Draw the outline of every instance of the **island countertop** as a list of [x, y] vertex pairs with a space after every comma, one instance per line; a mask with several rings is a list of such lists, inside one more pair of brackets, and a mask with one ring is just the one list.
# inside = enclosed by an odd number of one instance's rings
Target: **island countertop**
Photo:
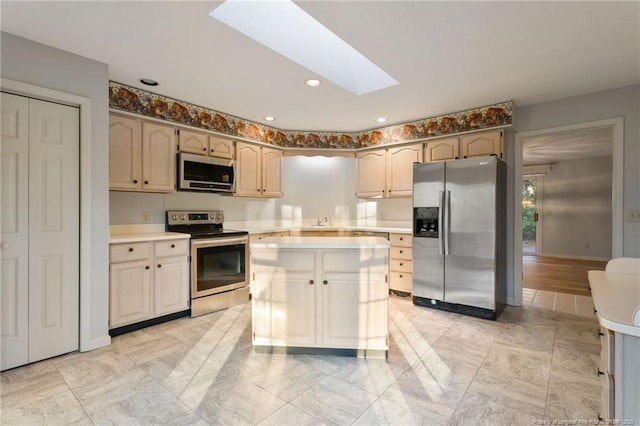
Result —
[[634, 324], [634, 316], [640, 307], [640, 275], [636, 275], [601, 271], [589, 271], [588, 276], [594, 302], [601, 325], [611, 330], [630, 335], [640, 337], [640, 326]]
[[268, 237], [258, 241], [251, 242], [251, 248], [297, 248], [320, 249], [337, 249], [344, 248], [348, 249], [367, 248], [381, 249], [390, 248], [391, 244], [388, 240], [378, 237], [310, 237], [294, 236], [292, 237]]

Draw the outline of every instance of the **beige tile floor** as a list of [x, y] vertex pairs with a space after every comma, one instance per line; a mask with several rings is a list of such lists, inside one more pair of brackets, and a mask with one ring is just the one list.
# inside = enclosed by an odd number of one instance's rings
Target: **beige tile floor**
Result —
[[456, 425], [531, 425], [536, 420], [595, 420], [599, 407], [600, 384], [595, 374], [600, 352], [596, 319], [528, 306], [521, 308], [510, 307], [494, 322], [413, 306], [408, 299], [392, 298], [390, 304], [390, 351], [388, 361], [331, 356], [255, 354], [251, 345], [251, 309], [249, 304], [193, 319], [185, 318], [113, 338], [111, 346], [86, 353], [73, 353], [1, 373], [1, 424], [5, 425], [44, 424], [193, 425], [220, 424], [303, 425], [447, 424]]

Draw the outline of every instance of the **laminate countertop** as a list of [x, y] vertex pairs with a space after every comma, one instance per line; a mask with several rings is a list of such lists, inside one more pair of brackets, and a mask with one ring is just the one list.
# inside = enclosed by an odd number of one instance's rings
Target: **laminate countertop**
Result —
[[258, 241], [251, 242], [251, 248], [268, 248], [277, 249], [284, 248], [335, 249], [350, 248], [348, 249], [359, 248], [389, 249], [391, 245], [389, 241], [383, 238], [377, 237], [294, 237], [268, 237]]
[[588, 276], [593, 298], [600, 324], [608, 329], [630, 335], [640, 337], [640, 311], [640, 275], [600, 271], [589, 271]]

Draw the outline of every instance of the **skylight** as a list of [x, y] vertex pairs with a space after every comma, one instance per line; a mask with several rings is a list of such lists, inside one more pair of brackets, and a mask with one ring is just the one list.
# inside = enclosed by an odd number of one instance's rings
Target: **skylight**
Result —
[[313, 72], [355, 94], [361, 95], [399, 84], [396, 80], [320, 23], [290, 0], [228, 0], [210, 12], [211, 16]]

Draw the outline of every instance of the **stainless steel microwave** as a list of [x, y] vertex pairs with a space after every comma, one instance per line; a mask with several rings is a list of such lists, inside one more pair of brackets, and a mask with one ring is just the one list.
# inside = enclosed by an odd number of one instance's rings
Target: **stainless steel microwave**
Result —
[[234, 192], [235, 188], [235, 162], [231, 160], [204, 156], [187, 153], [179, 153], [177, 157], [177, 186], [178, 190], [187, 191], [228, 192]]

